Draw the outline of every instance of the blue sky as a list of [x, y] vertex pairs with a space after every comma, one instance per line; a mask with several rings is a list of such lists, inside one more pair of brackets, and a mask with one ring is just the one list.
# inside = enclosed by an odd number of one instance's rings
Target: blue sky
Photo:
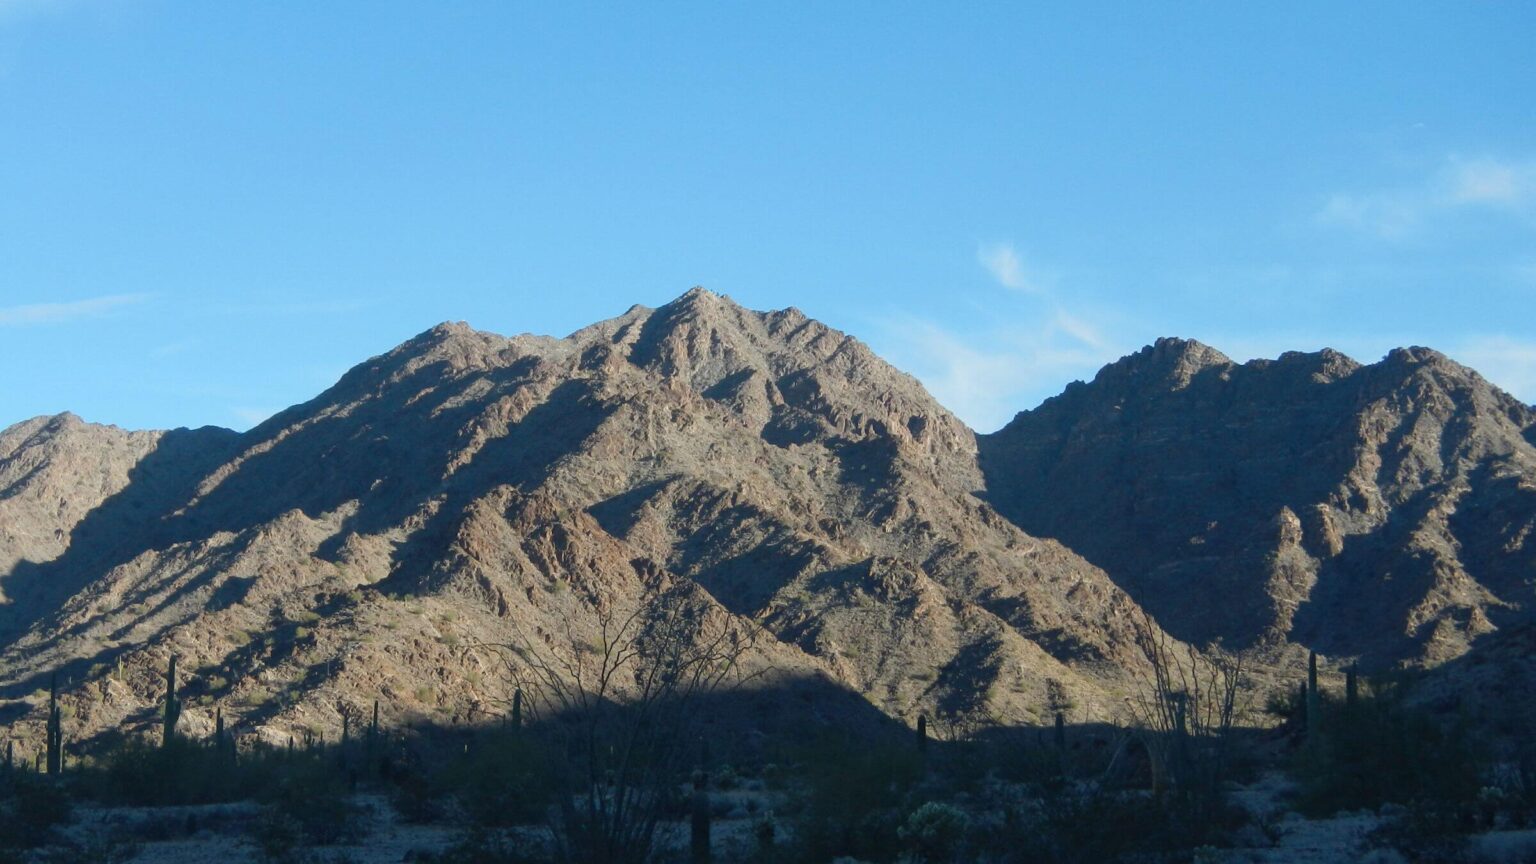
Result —
[[350, 366], [446, 319], [498, 332], [565, 333], [636, 304], [659, 305], [698, 283], [754, 308], [795, 307], [864, 339], [982, 432], [1161, 334], [1200, 338], [1238, 359], [1332, 346], [1367, 361], [1402, 343], [1436, 346], [1531, 403], [1536, 392], [1536, 4], [710, 3], [218, 3], [147, 0], [0, 0], [0, 425], [63, 409], [130, 428], [214, 424], [241, 428], [320, 391]]

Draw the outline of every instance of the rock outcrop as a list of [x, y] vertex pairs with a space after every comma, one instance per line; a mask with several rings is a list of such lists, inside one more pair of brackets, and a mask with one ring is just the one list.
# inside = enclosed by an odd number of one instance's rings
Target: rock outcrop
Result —
[[1031, 534], [1056, 538], [1103, 568], [1174, 635], [1198, 642], [1219, 638], [1232, 645], [1286, 640], [1379, 666], [1401, 661], [1438, 664], [1464, 653], [1477, 638], [1507, 624], [1531, 621], [1536, 594], [1536, 413], [1464, 367], [1427, 348], [1397, 349], [1377, 364], [1363, 365], [1330, 350], [1237, 364], [1198, 342], [1164, 339], [1017, 417], [1003, 430], [981, 439], [981, 459], [992, 504]]

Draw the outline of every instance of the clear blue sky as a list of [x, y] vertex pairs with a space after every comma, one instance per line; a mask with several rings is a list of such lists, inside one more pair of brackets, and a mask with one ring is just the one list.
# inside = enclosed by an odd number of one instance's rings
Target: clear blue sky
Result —
[[866, 340], [983, 432], [1160, 334], [1200, 338], [1239, 359], [1330, 346], [1371, 361], [1396, 344], [1430, 344], [1472, 365], [1529, 403], [1536, 392], [1536, 4], [950, 3], [318, 3], [0, 0], [0, 425], [63, 409], [130, 428], [214, 424], [240, 428], [325, 388], [349, 366], [445, 319], [494, 331], [562, 334], [640, 303], [657, 306], [698, 283], [755, 308], [795, 307]]

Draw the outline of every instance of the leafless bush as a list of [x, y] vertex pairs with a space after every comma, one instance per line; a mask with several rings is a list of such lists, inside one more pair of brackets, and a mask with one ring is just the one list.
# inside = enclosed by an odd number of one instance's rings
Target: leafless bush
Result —
[[1152, 764], [1155, 790], [1161, 792], [1171, 789], [1185, 794], [1217, 796], [1229, 765], [1235, 718], [1249, 695], [1244, 654], [1228, 652], [1215, 643], [1202, 650], [1178, 643], [1165, 633], [1143, 612], [1136, 620], [1136, 640], [1148, 663], [1142, 669], [1139, 692], [1127, 701], [1135, 724], [1140, 730]]
[[522, 694], [522, 713], [564, 761], [567, 784], [551, 820], [557, 852], [564, 860], [586, 864], [637, 864], [651, 859], [660, 825], [675, 800], [696, 746], [700, 704], [705, 698], [753, 677], [742, 669], [741, 660], [757, 640], [756, 629], [727, 613], [687, 585], [656, 594], [639, 607], [621, 612], [608, 607], [597, 608], [596, 637], [583, 637], [568, 620], [564, 638], [541, 639], [526, 635], [506, 643], [477, 645], [468, 650], [499, 657], [508, 682]]

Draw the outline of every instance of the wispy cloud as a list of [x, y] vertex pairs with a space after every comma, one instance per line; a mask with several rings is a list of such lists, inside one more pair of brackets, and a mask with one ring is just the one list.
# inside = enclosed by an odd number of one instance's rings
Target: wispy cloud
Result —
[[1371, 234], [1387, 239], [1399, 239], [1411, 233], [1419, 227], [1425, 211], [1424, 203], [1398, 192], [1376, 192], [1359, 194], [1342, 193], [1331, 196], [1317, 215], [1318, 222], [1327, 226], [1340, 227]]
[[978, 261], [1000, 285], [1015, 291], [1030, 293], [1041, 293], [1042, 287], [1038, 281], [1027, 274], [1017, 250], [1010, 243], [998, 243], [979, 245], [977, 255]]
[[101, 317], [121, 308], [142, 303], [150, 299], [154, 295], [138, 293], [110, 295], [73, 301], [29, 304], [0, 308], [0, 326], [21, 326], [69, 323], [76, 320]]
[[1536, 200], [1536, 160], [1520, 163], [1510, 162], [1487, 158], [1456, 162], [1452, 173], [1450, 194], [1453, 201], [1463, 204], [1522, 205]]
[[249, 429], [268, 419], [277, 413], [275, 410], [261, 408], [243, 407], [235, 407], [230, 410], [230, 414], [243, 425], [243, 429]]
[[1502, 159], [1486, 156], [1471, 158], [1450, 156], [1420, 180], [1397, 188], [1343, 192], [1330, 195], [1316, 214], [1316, 222], [1328, 226], [1345, 228], [1392, 240], [1402, 239], [1416, 233], [1434, 219], [1461, 212], [1499, 210], [1524, 215], [1536, 208], [1536, 159]]
[[878, 325], [877, 350], [898, 366], [913, 373], [939, 402], [975, 429], [986, 432], [999, 428], [1018, 411], [1033, 407], [1042, 399], [1058, 392], [1068, 381], [1091, 376], [1099, 367], [1125, 353], [1096, 317], [1068, 309], [1049, 287], [1050, 283], [1027, 271], [1013, 243], [996, 243], [979, 246], [976, 260], [996, 284], [1019, 296], [1010, 297], [993, 290], [979, 300], [983, 318], [975, 328], [942, 325], [930, 319], [907, 316], [883, 319]]
[[1041, 399], [1058, 392], [1069, 381], [1088, 377], [1121, 353], [1103, 344], [1089, 344], [1062, 326], [1062, 319], [1049, 320], [1034, 326], [1014, 325], [983, 332], [958, 331], [924, 320], [906, 318], [886, 321], [878, 349], [900, 368], [911, 371], [938, 401], [977, 431], [989, 432], [1001, 427], [1019, 411], [1034, 407]]

